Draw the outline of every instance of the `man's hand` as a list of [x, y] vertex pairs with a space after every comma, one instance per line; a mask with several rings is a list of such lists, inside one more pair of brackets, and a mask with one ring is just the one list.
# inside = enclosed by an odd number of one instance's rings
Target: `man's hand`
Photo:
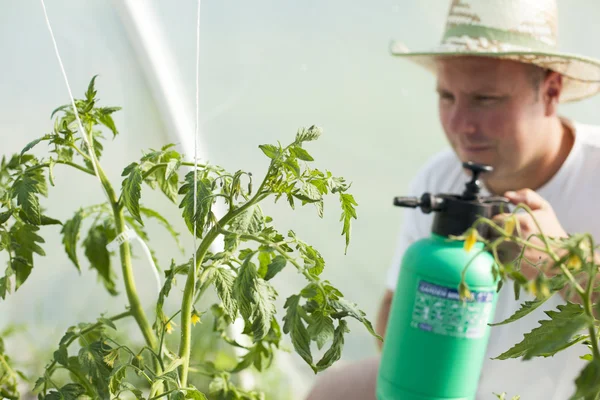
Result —
[[[520, 212], [513, 215], [516, 220], [516, 225], [520, 228], [521, 238], [541, 247], [545, 246], [542, 240], [531, 236], [542, 232], [548, 237], [560, 238], [568, 236], [563, 228], [550, 204], [536, 192], [530, 189], [525, 189], [514, 192], [507, 192], [503, 195], [515, 205], [523, 204], [531, 209], [532, 215], [526, 212]], [[524, 259], [521, 265], [521, 272], [530, 280], [535, 278], [538, 274], [538, 269], [531, 264], [539, 266], [548, 276], [555, 275], [551, 269], [552, 265], [549, 261], [548, 256], [544, 253], [527, 247], [524, 254]], [[509, 214], [501, 214], [494, 218], [495, 222], [502, 226]], [[539, 229], [535, 222], [539, 224]], [[517, 253], [512, 255], [516, 257]]]

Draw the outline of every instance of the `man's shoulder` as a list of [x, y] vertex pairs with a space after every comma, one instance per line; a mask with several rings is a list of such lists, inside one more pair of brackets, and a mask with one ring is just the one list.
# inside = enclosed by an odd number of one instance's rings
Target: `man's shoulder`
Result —
[[578, 122], [574, 122], [574, 126], [576, 127], [576, 136], [583, 148], [588, 150], [595, 151], [600, 151], [600, 125], [595, 125], [584, 123]]

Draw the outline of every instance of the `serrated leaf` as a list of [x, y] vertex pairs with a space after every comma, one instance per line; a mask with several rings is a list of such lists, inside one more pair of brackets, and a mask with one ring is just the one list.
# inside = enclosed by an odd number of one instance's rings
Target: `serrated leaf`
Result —
[[109, 354], [112, 349], [102, 341], [97, 341], [81, 348], [78, 355], [78, 361], [81, 366], [81, 371], [89, 377], [100, 398], [108, 398], [110, 395], [110, 391], [108, 385], [113, 368], [108, 365], [104, 362], [105, 357]]
[[307, 330], [311, 339], [316, 342], [319, 350], [323, 347], [325, 343], [334, 338], [334, 333], [335, 329], [334, 327], [333, 320], [328, 316], [323, 314], [322, 310], [317, 310], [311, 314], [311, 319], [308, 325]]
[[573, 400], [578, 400], [582, 399], [595, 398], [600, 391], [600, 360], [593, 360], [585, 366], [575, 381], [576, 387], [576, 393], [570, 398]]
[[247, 257], [241, 267], [234, 282], [233, 291], [234, 296], [237, 301], [240, 312], [246, 321], [250, 321], [255, 342], [261, 340], [268, 332], [270, 328], [271, 319], [275, 313], [274, 301], [276, 296], [276, 292], [271, 285], [259, 277], [255, 265]]
[[300, 168], [296, 159], [292, 157], [288, 157], [284, 162], [284, 167], [291, 172], [297, 177], [300, 177], [300, 172], [301, 174]]
[[29, 223], [36, 225], [40, 225], [41, 221], [41, 212], [38, 195], [41, 191], [41, 185], [33, 173], [24, 173], [13, 183], [12, 190], [12, 198], [17, 198], [17, 203], [22, 209], [26, 216]]
[[40, 138], [34, 140], [27, 144], [23, 149], [20, 154], [23, 155], [34, 147], [41, 142], [46, 140], [50, 140], [53, 136], [54, 135], [47, 134]]
[[269, 265], [268, 265], [266, 274], [264, 278], [267, 282], [268, 281], [274, 277], [282, 270], [285, 268], [287, 262], [286, 258], [280, 255], [276, 255], [273, 259]]
[[128, 382], [123, 382], [122, 381], [121, 386], [122, 389], [130, 392], [135, 396], [137, 400], [144, 400], [143, 394], [141, 390], [138, 389], [134, 386]]
[[218, 295], [223, 305], [225, 312], [232, 321], [236, 319], [238, 308], [237, 302], [233, 296], [233, 291], [235, 279], [236, 279], [231, 270], [224, 268], [215, 268], [213, 273], [215, 286]]
[[297, 158], [304, 161], [314, 161], [314, 159], [306, 150], [301, 147], [297, 146], [294, 146], [290, 147], [290, 152]]
[[317, 364], [317, 370], [322, 371], [330, 367], [334, 363], [340, 359], [344, 343], [344, 333], [350, 332], [347, 326], [347, 322], [344, 320], [339, 320], [338, 326], [335, 330], [332, 346], [330, 348], [323, 356], [321, 360]]
[[6, 295], [11, 292], [11, 284], [10, 280], [6, 277], [2, 277], [1, 279], [0, 277], [0, 298], [5, 299], [6, 299]]
[[194, 234], [194, 225], [196, 228], [196, 236], [202, 237], [209, 213], [211, 209], [213, 201], [212, 190], [212, 181], [207, 178], [202, 178], [201, 174], [197, 174], [197, 185], [196, 204], [194, 204], [194, 172], [192, 171], [186, 175], [185, 183], [178, 192], [185, 195], [178, 208], [183, 208], [183, 217], [190, 232]]
[[81, 270], [78, 260], [77, 251], [77, 244], [79, 239], [79, 235], [81, 226], [84, 216], [83, 210], [79, 210], [74, 216], [73, 218], [65, 222], [61, 231], [63, 235], [62, 243], [64, 244], [65, 250], [69, 258], [74, 264], [78, 270]]
[[200, 400], [207, 400], [207, 397], [201, 392], [194, 387], [192, 385], [192, 390], [186, 390], [185, 399]]
[[122, 183], [122, 199], [125, 206], [134, 219], [143, 226], [143, 222], [140, 215], [140, 205], [142, 178], [142, 172], [138, 165], [131, 167], [127, 178]]
[[44, 226], [53, 225], [63, 225], [62, 222], [56, 219], [43, 215], [41, 217], [41, 221], [40, 225]]
[[342, 211], [340, 221], [343, 221], [343, 226], [342, 235], [345, 235], [346, 240], [345, 253], [346, 253], [349, 245], [351, 232], [351, 220], [352, 218], [356, 219], [357, 217], [356, 211], [354, 206], [358, 205], [351, 194], [344, 193], [340, 193], [340, 200]]
[[257, 233], [261, 231], [264, 225], [264, 216], [261, 207], [256, 204], [247, 209], [235, 218], [233, 220], [231, 223], [230, 230], [233, 232], [243, 234], [253, 234]]
[[581, 336], [575, 334], [586, 327], [589, 321], [581, 305], [572, 303], [567, 303], [567, 305], [557, 305], [558, 311], [544, 311], [552, 319], [539, 321], [540, 326], [525, 334], [523, 341], [517, 344], [507, 351], [496, 358], [502, 360], [521, 357], [525, 360], [540, 356], [545, 357], [549, 357], [560, 351], [581, 340]]
[[283, 332], [290, 335], [294, 348], [297, 352], [313, 370], [316, 374], [317, 370], [313, 363], [313, 360], [310, 348], [310, 337], [301, 317], [299, 303], [301, 299], [299, 295], [292, 295], [285, 302], [284, 307], [286, 310], [286, 314], [283, 319], [284, 321]]
[[110, 254], [106, 247], [109, 242], [108, 236], [106, 230], [106, 226], [102, 225], [95, 225], [88, 231], [88, 235], [83, 242], [83, 246], [85, 249], [85, 255], [89, 261], [91, 268], [96, 270], [106, 289], [111, 295], [116, 296], [118, 293], [116, 289], [115, 275], [111, 269], [110, 260]]
[[110, 114], [100, 114], [98, 117], [98, 121], [103, 125], [110, 129], [113, 134], [113, 137], [116, 137], [118, 133], [116, 126], [112, 117]]
[[62, 387], [57, 391], [52, 391], [42, 399], [47, 400], [75, 400], [87, 392], [82, 385], [75, 383], [69, 383]]
[[45, 256], [45, 251], [37, 244], [45, 242], [43, 238], [37, 235], [38, 227], [32, 225], [20, 223], [15, 223], [11, 228], [10, 232], [11, 244], [11, 249], [15, 255], [10, 261], [11, 268], [15, 273], [15, 290], [18, 289], [29, 276], [33, 267], [33, 253], [43, 256]]
[[0, 224], [3, 224], [9, 220], [13, 213], [13, 210], [11, 210], [1, 213], [0, 214]]
[[54, 353], [54, 359], [57, 363], [61, 365], [66, 366], [68, 365], [68, 352], [66, 346], [62, 345], [60, 345], [58, 351], [57, 349]]
[[515, 312], [512, 316], [501, 322], [489, 324], [491, 326], [497, 326], [506, 324], [518, 320], [523, 317], [527, 315], [536, 309], [543, 304], [550, 297], [543, 299], [537, 299], [533, 301], [526, 301], [522, 303], [520, 309]]
[[75, 332], [69, 331], [64, 334], [59, 343], [60, 347], [61, 346], [65, 344], [71, 339], [77, 335], [74, 333]]
[[266, 156], [272, 159], [276, 159], [281, 156], [281, 151], [279, 147], [272, 145], [259, 145], [259, 147], [263, 152]]
[[332, 306], [338, 311], [339, 316], [343, 317], [343, 316], [347, 315], [361, 322], [373, 336], [381, 340], [383, 340], [374, 330], [372, 325], [370, 321], [366, 318], [366, 314], [361, 310], [359, 309], [357, 305], [349, 301], [342, 297], [340, 292], [336, 289], [330, 286], [330, 290], [339, 293], [340, 297], [338, 299], [331, 302]]

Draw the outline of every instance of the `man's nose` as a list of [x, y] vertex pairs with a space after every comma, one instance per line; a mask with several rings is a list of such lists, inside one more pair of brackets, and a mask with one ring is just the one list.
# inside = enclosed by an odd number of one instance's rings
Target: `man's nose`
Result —
[[475, 111], [473, 110], [467, 105], [457, 102], [453, 108], [451, 112], [449, 124], [451, 130], [454, 134], [467, 135], [471, 134], [476, 133], [477, 129], [476, 118]]

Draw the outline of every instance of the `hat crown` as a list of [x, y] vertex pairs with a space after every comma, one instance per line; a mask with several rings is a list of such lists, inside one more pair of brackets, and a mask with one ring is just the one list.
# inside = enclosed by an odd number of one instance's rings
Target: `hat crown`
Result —
[[496, 31], [502, 31], [512, 35], [537, 41], [545, 46], [556, 47], [557, 43], [557, 5], [556, 0], [452, 0], [447, 19], [444, 41], [451, 37], [458, 27], [464, 35], [464, 27], [477, 27], [479, 31], [486, 28]]

